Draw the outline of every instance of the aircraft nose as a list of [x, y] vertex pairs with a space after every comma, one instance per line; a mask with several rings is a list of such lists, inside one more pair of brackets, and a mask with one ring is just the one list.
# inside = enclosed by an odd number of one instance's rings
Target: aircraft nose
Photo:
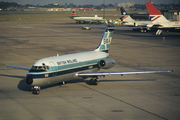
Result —
[[31, 77], [27, 77], [26, 79], [26, 83], [29, 85], [31, 85], [33, 82], [33, 78]]

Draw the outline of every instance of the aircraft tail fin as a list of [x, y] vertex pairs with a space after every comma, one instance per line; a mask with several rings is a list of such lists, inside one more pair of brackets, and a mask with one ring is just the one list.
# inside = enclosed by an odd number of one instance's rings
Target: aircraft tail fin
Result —
[[122, 21], [127, 22], [131, 21], [135, 21], [136, 20], [132, 19], [130, 15], [125, 15], [122, 19]]
[[126, 22], [131, 21], [135, 21], [135, 20], [131, 18], [131, 16], [127, 13], [123, 7], [121, 7], [120, 9], [121, 11], [121, 15], [124, 16], [120, 19], [122, 19], [122, 21]]
[[152, 23], [156, 24], [156, 23], [160, 24], [158, 23], [169, 22], [161, 13], [151, 2], [147, 2], [145, 3], [147, 8], [147, 9], [149, 13], [150, 18], [152, 22]]
[[121, 15], [128, 15], [128, 14], [123, 7], [120, 8], [121, 12]]
[[104, 33], [99, 44], [99, 46], [94, 50], [97, 51], [104, 52], [108, 52], [109, 50], [110, 45], [112, 38], [114, 28], [111, 28], [115, 26], [111, 25], [107, 25], [105, 28]]
[[73, 10], [72, 12], [72, 16], [76, 16], [76, 14]]

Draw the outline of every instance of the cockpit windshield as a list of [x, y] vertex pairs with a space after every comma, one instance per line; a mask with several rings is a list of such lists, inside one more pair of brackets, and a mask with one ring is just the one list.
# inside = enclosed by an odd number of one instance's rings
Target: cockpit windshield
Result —
[[32, 67], [29, 72], [41, 72], [48, 71], [49, 70], [49, 66], [44, 65], [42, 66], [32, 66]]

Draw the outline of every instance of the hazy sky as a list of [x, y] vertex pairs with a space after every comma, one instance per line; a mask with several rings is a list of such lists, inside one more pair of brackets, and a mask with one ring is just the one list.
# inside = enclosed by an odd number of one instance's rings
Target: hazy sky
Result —
[[[9, 2], [14, 2], [22, 4], [31, 4], [36, 5], [38, 4], [43, 5], [53, 3], [61, 3], [63, 4], [68, 3], [66, 4], [72, 3], [76, 5], [84, 5], [88, 4], [99, 5], [103, 4], [103, 0], [0, 0], [0, 1]], [[145, 4], [145, 2], [150, 2], [150, 0], [110, 0], [105, 0], [105, 4], [110, 4], [111, 2], [111, 4], [124, 2], [131, 1], [135, 1], [136, 4]], [[174, 3], [172, 2], [178, 3], [178, 0], [151, 0], [153, 2], [156, 4], [167, 4]]]

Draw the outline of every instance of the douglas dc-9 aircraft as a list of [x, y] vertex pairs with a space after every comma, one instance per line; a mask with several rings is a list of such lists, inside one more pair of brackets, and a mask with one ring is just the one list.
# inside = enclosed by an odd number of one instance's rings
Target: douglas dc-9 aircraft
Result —
[[21, 69], [29, 71], [26, 76], [25, 80], [28, 85], [32, 86], [33, 90], [33, 94], [39, 94], [40, 92], [40, 87], [59, 83], [63, 83], [70, 80], [86, 78], [90, 78], [90, 80], [89, 84], [96, 85], [98, 84], [98, 78], [102, 76], [118, 75], [131, 74], [151, 73], [166, 72], [171, 72], [174, 70], [164, 70], [142, 71], [126, 71], [104, 72], [97, 72], [98, 70], [103, 69], [108, 69], [113, 67], [116, 63], [115, 59], [110, 59], [109, 56], [108, 52], [112, 38], [114, 28], [116, 27], [108, 25], [105, 28], [104, 33], [100, 42], [98, 46], [94, 51], [90, 51], [86, 52], [72, 54], [43, 58], [37, 61], [33, 64], [32, 68], [23, 67], [7, 65], [4, 66]]

